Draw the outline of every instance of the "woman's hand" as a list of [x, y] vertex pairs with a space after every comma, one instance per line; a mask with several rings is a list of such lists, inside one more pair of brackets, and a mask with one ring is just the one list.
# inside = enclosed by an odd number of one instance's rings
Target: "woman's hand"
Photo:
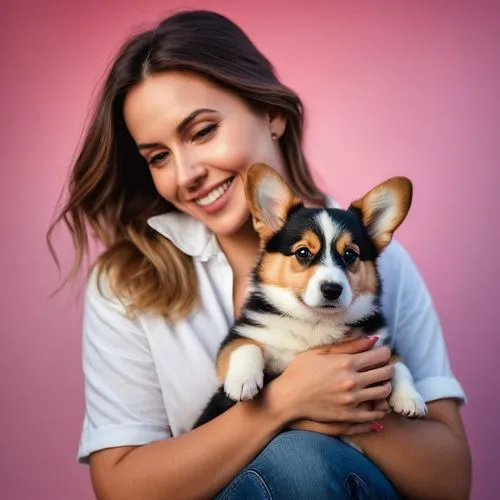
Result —
[[[335, 437], [357, 435], [370, 432], [379, 432], [383, 429], [383, 425], [377, 422], [364, 423], [360, 424], [344, 422], [325, 422], [318, 422], [304, 419], [291, 422], [288, 428], [293, 429], [313, 431]], [[386, 399], [385, 399], [371, 403], [365, 402], [358, 406], [368, 409], [373, 409], [387, 412], [389, 407]]]
[[334, 435], [347, 435], [373, 429], [371, 424], [383, 418], [387, 410], [387, 405], [379, 402], [388, 397], [391, 391], [390, 379], [393, 374], [393, 367], [388, 364], [391, 353], [387, 347], [372, 348], [377, 339], [364, 337], [343, 343], [311, 349], [296, 356], [281, 376], [271, 383], [275, 396], [284, 410], [287, 422], [295, 428], [307, 428]]

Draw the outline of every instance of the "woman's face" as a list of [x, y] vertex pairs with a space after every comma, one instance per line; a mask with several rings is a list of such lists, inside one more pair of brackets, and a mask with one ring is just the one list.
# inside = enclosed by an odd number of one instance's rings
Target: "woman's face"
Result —
[[250, 164], [257, 162], [267, 163], [284, 176], [283, 159], [277, 140], [273, 140], [272, 133], [279, 137], [284, 133], [285, 123], [283, 118], [256, 114], [237, 96], [194, 74], [173, 71], [150, 76], [129, 92], [124, 102], [124, 117], [126, 124], [142, 155], [148, 163], [154, 184], [159, 193], [181, 211], [190, 215], [201, 221], [217, 235], [233, 235], [248, 220], [249, 212], [244, 194], [241, 175]]

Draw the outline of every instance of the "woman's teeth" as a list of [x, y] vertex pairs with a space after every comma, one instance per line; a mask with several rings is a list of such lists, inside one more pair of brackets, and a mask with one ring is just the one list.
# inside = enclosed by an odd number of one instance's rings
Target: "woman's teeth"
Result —
[[231, 178], [218, 187], [213, 190], [205, 196], [201, 198], [196, 199], [195, 201], [196, 205], [205, 206], [209, 205], [213, 203], [218, 199], [226, 192], [230, 185], [233, 179]]

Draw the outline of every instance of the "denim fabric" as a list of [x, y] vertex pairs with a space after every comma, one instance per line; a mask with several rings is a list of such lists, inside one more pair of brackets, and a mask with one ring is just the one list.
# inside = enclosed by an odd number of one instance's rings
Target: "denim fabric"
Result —
[[376, 499], [395, 500], [399, 498], [390, 482], [376, 466], [366, 457], [341, 440], [313, 432], [292, 430], [282, 433], [275, 437], [257, 457], [236, 476], [228, 486], [217, 495], [216, 500], [314, 500], [333, 499], [372, 500]]

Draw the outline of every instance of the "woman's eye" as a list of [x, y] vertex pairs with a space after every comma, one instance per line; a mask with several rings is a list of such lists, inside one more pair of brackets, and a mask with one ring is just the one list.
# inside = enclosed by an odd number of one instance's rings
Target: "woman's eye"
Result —
[[203, 128], [197, 132], [193, 135], [193, 140], [195, 141], [204, 138], [212, 133], [217, 129], [218, 125], [219, 124], [213, 123]]
[[313, 254], [312, 253], [308, 248], [304, 247], [298, 249], [295, 253], [296, 258], [301, 262], [303, 263], [307, 263], [309, 261], [313, 258]]
[[163, 161], [168, 157], [168, 153], [166, 152], [162, 152], [151, 157], [148, 162], [149, 165], [155, 165]]
[[343, 258], [344, 262], [349, 266], [354, 264], [358, 258], [359, 256], [355, 251], [349, 248], [344, 252]]

